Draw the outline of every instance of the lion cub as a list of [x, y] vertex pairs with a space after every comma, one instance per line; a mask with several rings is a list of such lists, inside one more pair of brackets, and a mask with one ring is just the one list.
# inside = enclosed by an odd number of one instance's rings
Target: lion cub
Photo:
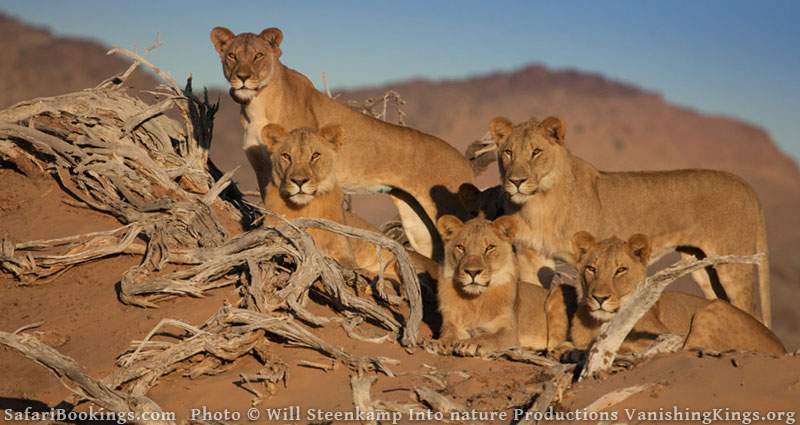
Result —
[[438, 298], [442, 321], [440, 340], [447, 344], [452, 343], [464, 350], [472, 352], [488, 352], [510, 347], [522, 346], [543, 350], [548, 346], [547, 320], [545, 314], [545, 307], [548, 291], [541, 287], [519, 281], [517, 261], [513, 251], [512, 242], [515, 230], [515, 222], [508, 217], [501, 217], [492, 222], [482, 218], [475, 218], [465, 223], [453, 216], [445, 215], [438, 220], [437, 225], [445, 245], [445, 257], [438, 283]]
[[[342, 202], [344, 195], [334, 172], [339, 150], [344, 142], [343, 129], [337, 125], [330, 125], [317, 130], [306, 128], [295, 129], [288, 133], [281, 125], [269, 124], [262, 128], [261, 140], [270, 153], [271, 181], [265, 189], [265, 207], [290, 219], [306, 217], [322, 218], [372, 231], [378, 231], [359, 217], [345, 213]], [[351, 240], [344, 236], [320, 229], [307, 229], [324, 254], [351, 268], [364, 270], [374, 275], [379, 273], [382, 263], [387, 277], [397, 280], [395, 270], [385, 268], [395, 260], [387, 251], [379, 257], [374, 246], [362, 240]], [[419, 272], [425, 271], [435, 276], [439, 268], [429, 260], [419, 255], [408, 252]], [[268, 224], [278, 224], [279, 218], [267, 216]]]
[[[700, 348], [720, 352], [734, 350], [767, 352], [777, 354], [785, 354], [786, 350], [778, 338], [766, 327], [750, 315], [722, 300], [711, 301], [680, 292], [664, 292], [657, 303], [639, 320], [621, 347], [621, 351], [638, 352], [650, 346], [658, 335], [668, 333], [685, 336], [684, 349]], [[647, 236], [635, 233], [627, 242], [614, 237], [597, 242], [591, 234], [583, 231], [575, 234], [572, 239], [573, 253], [577, 259], [578, 282], [577, 309], [571, 318], [570, 335], [576, 348], [584, 349], [589, 347], [598, 333], [602, 324], [612, 319], [621, 307], [626, 304], [634, 291], [645, 282], [652, 247]], [[561, 296], [552, 298], [567, 300], [563, 307], [570, 303], [568, 295], [564, 291]]]

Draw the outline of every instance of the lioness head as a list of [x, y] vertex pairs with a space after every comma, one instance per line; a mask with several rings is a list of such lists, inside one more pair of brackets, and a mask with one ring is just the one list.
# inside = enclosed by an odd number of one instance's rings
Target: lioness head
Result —
[[641, 234], [634, 234], [627, 242], [614, 237], [597, 242], [593, 236], [586, 232], [578, 232], [572, 237], [573, 253], [577, 259], [578, 280], [580, 284], [580, 303], [586, 306], [593, 317], [601, 321], [608, 321], [614, 316], [621, 306], [625, 305], [630, 296], [645, 280], [651, 248], [648, 238]]
[[555, 117], [549, 117], [540, 122], [533, 119], [515, 126], [506, 118], [498, 117], [492, 121], [490, 131], [498, 149], [498, 160], [503, 187], [514, 204], [523, 204], [538, 192], [544, 192], [550, 189], [554, 183], [556, 166], [563, 155], [565, 130], [561, 120]]
[[261, 140], [269, 149], [272, 168], [272, 183], [278, 187], [283, 198], [298, 206], [306, 205], [316, 196], [325, 194], [335, 187], [336, 183], [334, 170], [337, 153], [343, 141], [343, 129], [337, 125], [330, 125], [318, 130], [306, 128], [295, 129], [288, 133], [281, 125], [271, 124], [262, 127]]
[[233, 34], [229, 29], [222, 27], [216, 27], [211, 32], [211, 40], [222, 61], [224, 75], [231, 85], [230, 92], [232, 97], [239, 103], [246, 103], [256, 96], [258, 92], [270, 83], [277, 67], [279, 58], [281, 54], [280, 44], [283, 38], [282, 32], [276, 28], [269, 28], [264, 30], [258, 35], [250, 33]]
[[437, 226], [445, 245], [444, 276], [450, 276], [457, 289], [467, 296], [478, 296], [491, 286], [507, 284], [516, 280], [516, 268], [512, 242], [516, 228], [514, 219], [506, 215], [492, 222], [482, 218], [474, 218], [465, 223], [455, 216], [445, 215], [438, 219]]

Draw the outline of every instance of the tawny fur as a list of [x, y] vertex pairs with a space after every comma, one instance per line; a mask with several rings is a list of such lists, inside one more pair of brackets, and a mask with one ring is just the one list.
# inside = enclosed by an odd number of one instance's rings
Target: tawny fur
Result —
[[348, 134], [348, 142], [339, 153], [336, 175], [340, 185], [348, 193], [369, 193], [390, 191], [411, 244], [415, 250], [430, 258], [441, 258], [442, 246], [435, 228], [435, 220], [443, 214], [453, 214], [466, 218], [456, 193], [460, 184], [474, 181], [474, 176], [467, 160], [454, 148], [442, 140], [410, 128], [393, 125], [357, 112], [319, 92], [305, 76], [280, 63], [282, 33], [276, 28], [266, 29], [260, 34], [244, 33], [237, 35], [225, 28], [217, 27], [211, 31], [211, 39], [222, 61], [224, 74], [231, 84], [231, 95], [241, 106], [241, 121], [245, 130], [244, 147], [247, 156], [256, 173], [263, 197], [271, 174], [268, 168], [268, 154], [257, 142], [259, 131], [266, 124], [278, 124], [288, 128], [320, 128], [330, 124], [340, 124]]
[[[588, 232], [579, 232], [573, 237], [574, 254], [577, 259], [578, 279], [577, 297], [573, 298], [562, 292], [562, 296], [554, 296], [552, 300], [560, 300], [567, 304], [577, 302], [577, 308], [561, 304], [561, 311], [571, 310], [575, 311], [570, 320], [570, 339], [576, 348], [587, 349], [598, 334], [603, 323], [612, 319], [619, 309], [628, 303], [632, 293], [645, 281], [651, 248], [647, 237], [640, 234], [634, 235], [626, 242], [614, 237], [598, 242]], [[785, 354], [785, 348], [777, 337], [766, 327], [750, 315], [722, 300], [709, 300], [683, 293], [667, 291], [663, 293], [659, 300], [637, 323], [622, 345], [621, 352], [640, 352], [652, 344], [659, 335], [668, 333], [685, 336], [683, 349], [699, 349], [722, 352], [731, 350], [764, 352], [775, 354]], [[559, 307], [550, 306], [551, 312]]]
[[513, 221], [504, 216], [492, 222], [481, 218], [475, 218], [465, 223], [453, 216], [443, 216], [437, 223], [445, 244], [445, 260], [438, 283], [438, 298], [442, 321], [440, 340], [447, 344], [455, 344], [467, 347], [469, 351], [490, 351], [519, 346], [543, 350], [548, 348], [548, 328], [545, 307], [548, 291], [532, 284], [519, 281], [516, 260], [512, 247]]
[[[481, 217], [491, 221], [517, 211], [519, 207], [510, 202], [501, 186], [495, 186], [482, 190], [471, 184], [467, 183], [460, 186], [459, 195], [463, 203], [467, 208], [471, 217]], [[516, 256], [520, 281], [531, 283], [548, 289], [555, 274], [555, 263], [552, 258], [547, 258], [525, 244], [515, 242], [514, 251]]]
[[[307, 128], [296, 129], [289, 132], [279, 125], [271, 124], [263, 128], [261, 138], [270, 148], [271, 177], [265, 199], [265, 207], [290, 219], [307, 217], [327, 219], [378, 233], [376, 228], [361, 218], [343, 210], [343, 193], [337, 181], [334, 171], [341, 147], [346, 144], [343, 129], [335, 125], [323, 127], [319, 131]], [[321, 229], [308, 229], [309, 233], [323, 253], [352, 268], [366, 272], [374, 277], [381, 271], [388, 278], [397, 280], [394, 257], [387, 250], [381, 250], [379, 255], [374, 245], [362, 240], [349, 238]], [[438, 267], [430, 260], [415, 253], [408, 253], [418, 272], [427, 272], [433, 276], [437, 275]], [[267, 216], [267, 224], [278, 224], [279, 219], [273, 216]]]
[[[619, 234], [626, 235], [639, 233], [652, 234], [653, 260], [674, 249], [687, 255], [747, 255], [767, 252], [766, 233], [762, 209], [756, 195], [749, 185], [740, 178], [725, 172], [705, 170], [682, 170], [658, 172], [601, 172], [585, 161], [572, 155], [564, 145], [565, 126], [558, 118], [550, 117], [540, 122], [531, 120], [515, 126], [505, 118], [496, 118], [491, 125], [491, 132], [497, 144], [498, 160], [503, 187], [512, 202], [520, 208], [512, 214], [524, 225], [518, 240], [546, 256], [561, 258], [574, 264], [569, 241], [575, 232], [585, 230], [603, 238]], [[755, 266], [733, 264], [714, 267], [725, 294], [716, 294], [707, 273], [702, 271], [693, 275], [708, 299], [726, 296], [733, 305], [749, 313], [754, 313]], [[769, 326], [771, 313], [768, 263], [766, 257], [758, 266], [762, 321]]]

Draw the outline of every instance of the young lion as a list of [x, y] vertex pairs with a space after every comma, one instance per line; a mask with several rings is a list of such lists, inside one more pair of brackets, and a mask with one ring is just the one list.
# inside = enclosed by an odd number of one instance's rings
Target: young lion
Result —
[[[498, 159], [504, 190], [520, 209], [514, 214], [527, 226], [518, 236], [521, 242], [549, 257], [559, 257], [572, 263], [569, 240], [576, 231], [587, 230], [603, 238], [618, 234], [644, 233], [651, 235], [655, 259], [674, 249], [685, 255], [699, 256], [766, 253], [767, 247], [765, 227], [762, 209], [754, 192], [743, 180], [729, 173], [706, 170], [686, 170], [655, 172], [600, 172], [588, 163], [572, 155], [564, 145], [565, 135], [564, 125], [559, 118], [550, 117], [540, 122], [531, 120], [515, 126], [505, 118], [496, 118], [491, 124], [491, 131], [498, 148]], [[727, 298], [735, 306], [753, 315], [755, 270], [752, 265], [728, 264], [695, 273], [695, 277], [707, 298]], [[761, 299], [762, 322], [769, 326], [771, 313], [768, 263], [765, 256], [759, 265], [759, 288]]]
[[[502, 216], [510, 214], [520, 208], [510, 203], [501, 186], [494, 186], [481, 190], [469, 183], [465, 183], [460, 187], [459, 192], [463, 205], [471, 207], [467, 210], [472, 217], [481, 217], [490, 220], [494, 220]], [[555, 262], [550, 258], [546, 258], [524, 244], [514, 243], [514, 250], [517, 260], [519, 279], [524, 282], [532, 283], [549, 289], [555, 273]]]
[[[663, 292], [658, 302], [639, 320], [621, 347], [621, 351], [638, 352], [650, 346], [658, 335], [668, 333], [686, 336], [683, 349], [702, 349], [722, 352], [732, 350], [755, 351], [778, 354], [786, 352], [780, 340], [767, 328], [751, 316], [722, 300], [711, 301], [680, 292]], [[635, 290], [644, 283], [651, 250], [650, 242], [646, 235], [634, 234], [627, 242], [614, 237], [597, 242], [591, 234], [582, 231], [575, 234], [572, 240], [573, 253], [577, 259], [578, 281], [578, 306], [571, 320], [570, 332], [572, 341], [577, 348], [584, 349], [589, 347], [598, 333], [602, 324], [612, 319], [619, 309], [626, 304]], [[566, 300], [562, 306], [562, 312], [572, 301], [564, 290], [560, 296], [552, 296], [556, 300]]]
[[[343, 194], [338, 184], [334, 171], [339, 149], [345, 142], [342, 128], [335, 125], [324, 127], [318, 131], [306, 128], [296, 129], [289, 132], [279, 125], [271, 124], [263, 127], [261, 140], [269, 147], [272, 175], [270, 183], [275, 188], [266, 191], [265, 207], [288, 218], [312, 217], [323, 218], [372, 231], [377, 231], [362, 219], [345, 213], [342, 206]], [[307, 230], [318, 246], [325, 254], [350, 267], [364, 270], [376, 276], [381, 270], [380, 265], [388, 266], [394, 261], [387, 253], [385, 258], [378, 257], [375, 247], [363, 240], [354, 240], [320, 229]], [[419, 272], [425, 271], [435, 276], [438, 269], [429, 259], [410, 252], [410, 256]], [[278, 224], [279, 218], [267, 216], [268, 224]], [[387, 277], [398, 278], [391, 269], [385, 270]]]
[[475, 179], [468, 161], [454, 148], [442, 140], [410, 128], [393, 125], [355, 111], [319, 92], [305, 76], [280, 63], [282, 32], [276, 28], [265, 29], [260, 34], [244, 33], [236, 35], [226, 28], [218, 27], [211, 30], [211, 39], [221, 59], [225, 76], [230, 83], [230, 94], [241, 106], [241, 119], [244, 130], [244, 150], [256, 173], [263, 196], [270, 178], [268, 155], [258, 143], [259, 132], [265, 124], [278, 124], [288, 128], [320, 128], [333, 123], [339, 124], [348, 132], [348, 142], [339, 153], [336, 176], [342, 188], [349, 193], [389, 192], [400, 215], [403, 226], [414, 249], [425, 256], [438, 259], [442, 253], [441, 242], [435, 228], [435, 219], [444, 214], [465, 215], [455, 193], [460, 185]]
[[438, 227], [445, 244], [445, 258], [438, 284], [438, 298], [442, 321], [440, 339], [446, 344], [455, 343], [458, 350], [473, 352], [491, 351], [516, 346], [523, 346], [541, 350], [548, 348], [548, 325], [545, 313], [545, 305], [548, 291], [541, 287], [519, 281], [516, 260], [511, 242], [515, 231], [513, 220], [503, 216], [492, 222], [482, 218], [475, 218], [465, 223], [453, 216], [443, 216], [438, 221]]

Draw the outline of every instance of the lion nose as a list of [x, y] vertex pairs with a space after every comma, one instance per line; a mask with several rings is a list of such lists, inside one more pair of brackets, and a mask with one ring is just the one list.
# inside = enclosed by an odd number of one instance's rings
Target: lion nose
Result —
[[477, 276], [482, 272], [482, 269], [465, 269], [465, 273], [469, 275], [472, 278], [473, 282]]
[[305, 177], [294, 177], [290, 180], [294, 183], [299, 187], [302, 187], [305, 183], [309, 181], [309, 179]]
[[596, 300], [598, 304], [602, 306], [603, 302], [610, 298], [610, 296], [600, 296], [593, 294], [592, 297]]
[[518, 188], [528, 179], [525, 178], [517, 179], [511, 178], [508, 180]]
[[237, 78], [241, 81], [243, 82], [249, 79], [249, 74], [237, 74]]

